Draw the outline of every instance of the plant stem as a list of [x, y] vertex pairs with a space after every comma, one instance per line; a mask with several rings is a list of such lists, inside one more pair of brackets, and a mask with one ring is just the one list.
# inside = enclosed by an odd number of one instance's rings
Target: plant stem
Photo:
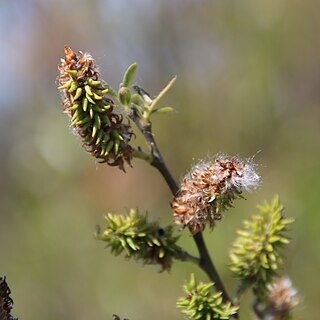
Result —
[[[152, 157], [150, 164], [159, 170], [159, 171], [167, 183], [171, 191], [174, 196], [179, 193], [179, 188], [177, 184], [166, 165], [162, 156], [158, 148], [152, 132], [152, 124], [149, 122], [145, 122], [133, 111], [131, 115], [131, 118], [141, 132], [145, 139], [148, 146], [149, 146]], [[200, 258], [198, 262], [199, 267], [206, 273], [209, 278], [214, 284], [217, 291], [221, 291], [223, 299], [226, 302], [231, 301], [227, 292], [213, 263], [210, 256], [203, 238], [203, 234], [200, 232], [192, 236], [196, 244], [199, 254]]]
[[200, 262], [200, 259], [197, 257], [196, 257], [181, 249], [178, 253], [178, 256], [175, 258], [178, 259], [182, 261], [189, 261], [197, 264], [198, 266]]

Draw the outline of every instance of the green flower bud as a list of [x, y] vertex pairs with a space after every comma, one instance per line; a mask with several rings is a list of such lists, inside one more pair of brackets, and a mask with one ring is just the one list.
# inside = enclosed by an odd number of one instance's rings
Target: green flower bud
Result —
[[120, 101], [124, 106], [128, 106], [130, 104], [131, 100], [131, 92], [129, 88], [127, 87], [121, 87], [118, 92], [119, 99]]
[[285, 234], [287, 231], [287, 225], [294, 220], [283, 217], [283, 208], [277, 196], [270, 204], [266, 202], [261, 206], [258, 207], [260, 214], [252, 216], [250, 220], [244, 222], [244, 230], [238, 230], [238, 239], [236, 239], [230, 252], [231, 263], [230, 268], [235, 275], [240, 278], [245, 286], [253, 285], [256, 296], [261, 300], [266, 294], [267, 286], [277, 274], [278, 269], [282, 262], [281, 254], [279, 249], [289, 242]]
[[157, 222], [149, 222], [147, 214], [141, 214], [135, 209], [131, 209], [127, 215], [117, 215], [109, 213], [105, 218], [106, 222], [106, 230], [101, 233], [100, 228], [96, 234], [96, 238], [107, 243], [107, 247], [110, 247], [112, 253], [116, 255], [124, 252], [126, 256], [134, 259], [143, 261], [144, 264], [158, 264], [162, 266], [162, 271], [170, 269], [173, 259], [183, 259], [182, 250], [176, 243], [179, 237], [174, 235], [172, 226], [161, 228]]
[[197, 319], [201, 320], [214, 319], [232, 319], [233, 315], [237, 314], [238, 310], [238, 306], [233, 306], [230, 302], [224, 303], [222, 297], [222, 292], [214, 292], [213, 287], [215, 283], [198, 283], [195, 277], [192, 273], [190, 280], [185, 284], [184, 288], [186, 296], [179, 299], [177, 303], [177, 307], [181, 309], [184, 314], [190, 319]]

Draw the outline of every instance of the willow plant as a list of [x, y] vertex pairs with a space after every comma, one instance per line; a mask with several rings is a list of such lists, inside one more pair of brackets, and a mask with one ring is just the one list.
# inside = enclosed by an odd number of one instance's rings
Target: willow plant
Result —
[[[147, 264], [158, 264], [161, 271], [169, 271], [175, 260], [190, 261], [194, 263], [204, 271], [208, 278], [207, 282], [198, 282], [193, 274], [185, 283], [185, 296], [178, 298], [177, 306], [188, 319], [240, 319], [241, 294], [246, 290], [252, 289], [254, 297], [253, 312], [255, 319], [288, 319], [294, 306], [298, 303], [298, 296], [289, 279], [281, 275], [282, 250], [289, 242], [287, 235], [288, 225], [294, 221], [284, 216], [283, 209], [278, 197], [258, 207], [258, 212], [249, 220], [244, 222], [244, 228], [238, 231], [238, 236], [231, 247], [229, 270], [240, 280], [232, 296], [227, 291], [213, 263], [203, 237], [203, 232], [207, 230], [212, 231], [237, 199], [244, 198], [243, 193], [252, 191], [260, 185], [261, 179], [252, 158], [242, 159], [236, 156], [218, 155], [207, 162], [202, 161], [193, 167], [179, 185], [172, 176], [161, 154], [152, 131], [152, 118], [160, 113], [169, 113], [173, 108], [159, 107], [159, 101], [170, 90], [176, 79], [172, 79], [164, 89], [155, 97], [150, 96], [143, 88], [133, 83], [137, 65], [133, 63], [126, 71], [117, 91], [112, 89], [109, 84], [101, 79], [93, 58], [89, 53], [75, 52], [69, 47], [64, 47], [65, 55], [58, 66], [59, 74], [57, 81], [62, 98], [63, 111], [69, 119], [69, 125], [81, 141], [84, 149], [100, 162], [117, 167], [123, 171], [128, 167], [132, 167], [134, 158], [142, 159], [157, 169], [165, 180], [172, 193], [171, 206], [172, 225], [162, 227], [137, 209], [131, 209], [124, 214], [108, 213], [105, 218], [105, 226], [96, 230], [96, 238], [106, 243], [114, 255], [122, 255]], [[199, 253], [197, 257], [191, 255], [178, 244], [180, 230], [187, 227], [194, 240]], [[135, 130], [141, 131], [147, 147], [144, 149], [134, 144]]]

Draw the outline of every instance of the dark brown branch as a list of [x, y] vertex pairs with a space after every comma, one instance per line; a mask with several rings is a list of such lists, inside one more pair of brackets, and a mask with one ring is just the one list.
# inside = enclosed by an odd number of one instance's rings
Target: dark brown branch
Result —
[[[151, 165], [158, 169], [161, 174], [167, 183], [171, 191], [174, 196], [178, 194], [179, 188], [176, 182], [168, 169], [160, 152], [155, 141], [152, 131], [152, 127], [151, 122], [145, 123], [133, 112], [131, 118], [134, 122], [145, 138], [146, 142], [150, 149], [152, 156]], [[211, 281], [215, 283], [215, 287], [217, 290], [222, 292], [222, 296], [225, 302], [231, 301], [228, 294], [212, 261], [203, 238], [203, 234], [199, 232], [193, 236], [195, 242], [200, 256], [199, 262], [199, 266], [207, 275]]]
[[223, 293], [223, 297], [224, 301], [231, 301], [219, 275], [212, 261], [208, 251], [205, 243], [204, 240], [202, 232], [198, 232], [197, 234], [193, 235], [193, 238], [199, 251], [200, 259], [199, 265], [204, 272], [206, 272], [211, 281], [215, 282], [215, 288]]
[[139, 128], [144, 136], [151, 151], [152, 157], [151, 165], [158, 169], [168, 185], [173, 195], [177, 194], [179, 192], [179, 188], [176, 182], [173, 178], [170, 172], [166, 166], [162, 156], [157, 146], [152, 133], [151, 128], [151, 123], [141, 126], [141, 123], [139, 127]]

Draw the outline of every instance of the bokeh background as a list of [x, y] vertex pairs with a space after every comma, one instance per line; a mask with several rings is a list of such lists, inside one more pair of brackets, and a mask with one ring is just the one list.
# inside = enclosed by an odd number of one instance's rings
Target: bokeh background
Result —
[[[175, 177], [179, 179], [200, 159], [211, 157], [220, 152], [248, 157], [254, 155], [264, 181], [259, 190], [236, 203], [213, 233], [205, 236], [214, 260], [230, 292], [236, 283], [226, 266], [228, 262], [228, 250], [243, 219], [256, 211], [255, 205], [279, 193], [288, 215], [297, 220], [292, 227], [292, 242], [286, 254], [284, 273], [289, 274], [303, 301], [295, 313], [295, 319], [318, 319], [320, 287], [320, 204], [319, 200], [320, 182], [319, 160], [320, 152], [320, 2], [316, 0], [221, 1], [187, 0], [155, 1], [15, 0], [11, 1], [1, 0], [0, 5], [0, 234], [0, 275], [6, 275], [15, 301], [13, 313], [21, 319], [111, 319], [113, 313], [132, 319], [181, 319], [182, 315], [175, 307], [176, 299], [183, 294], [182, 285], [191, 272], [196, 272], [199, 280], [207, 281], [205, 275], [189, 263], [176, 262], [170, 273], [158, 273], [158, 267], [141, 265], [110, 254], [93, 236], [96, 224], [103, 224], [103, 215], [108, 212], [125, 212], [126, 208], [138, 207], [143, 211], [148, 210], [152, 219], [160, 219], [163, 224], [171, 223], [170, 192], [158, 173], [141, 160], [136, 160], [126, 174], [105, 165], [99, 165], [86, 153], [68, 128], [55, 83], [58, 63], [66, 43], [76, 50], [88, 51], [93, 54], [105, 80], [117, 87], [127, 66], [135, 61], [139, 64], [135, 82], [154, 95], [177, 73], [179, 79], [163, 103], [176, 109], [170, 116], [160, 115], [154, 120], [154, 130], [160, 147]], [[179, 242], [195, 255], [197, 250], [186, 231]], [[242, 319], [250, 319], [250, 294], [246, 294]]]

